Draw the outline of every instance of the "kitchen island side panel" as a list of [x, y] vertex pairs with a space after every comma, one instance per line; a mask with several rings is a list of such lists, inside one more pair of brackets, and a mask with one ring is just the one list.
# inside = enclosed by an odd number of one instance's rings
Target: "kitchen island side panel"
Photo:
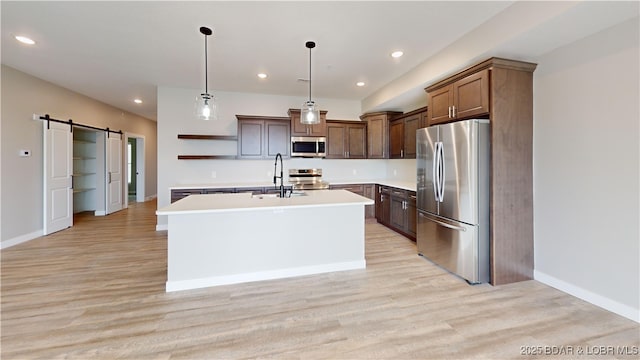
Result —
[[279, 209], [261, 209], [239, 212], [221, 212], [175, 215], [169, 215], [167, 291], [171, 291], [219, 285], [361, 268], [365, 268], [364, 245], [364, 206], [360, 204], [322, 207]]

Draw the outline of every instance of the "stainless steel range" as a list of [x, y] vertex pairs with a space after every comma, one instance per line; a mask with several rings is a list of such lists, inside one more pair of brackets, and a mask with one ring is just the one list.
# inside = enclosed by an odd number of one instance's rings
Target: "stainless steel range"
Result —
[[292, 190], [314, 190], [329, 189], [329, 183], [322, 180], [322, 169], [289, 169], [289, 177], [288, 179], [292, 186]]

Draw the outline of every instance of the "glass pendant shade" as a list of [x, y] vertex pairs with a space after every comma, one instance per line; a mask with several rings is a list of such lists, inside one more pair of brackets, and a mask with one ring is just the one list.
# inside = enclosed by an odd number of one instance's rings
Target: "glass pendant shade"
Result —
[[197, 118], [201, 120], [217, 120], [217, 105], [215, 99], [213, 95], [206, 93], [204, 93], [196, 98], [195, 110]]
[[200, 27], [200, 31], [204, 36], [204, 49], [205, 59], [204, 63], [205, 73], [205, 91], [196, 97], [195, 112], [196, 117], [201, 120], [217, 120], [218, 115], [217, 112], [217, 105], [214, 96], [208, 93], [208, 62], [207, 39], [213, 33], [211, 29], [206, 27]]
[[303, 103], [301, 108], [301, 112], [300, 123], [307, 125], [314, 125], [320, 123], [320, 111], [316, 107], [315, 103], [311, 99], [311, 49], [316, 46], [315, 42], [309, 41], [304, 44], [309, 50], [309, 76], [308, 80], [309, 88], [309, 100]]
[[319, 124], [320, 122], [320, 111], [316, 107], [314, 101], [306, 101], [301, 108], [301, 115], [300, 120], [302, 124], [310, 125]]

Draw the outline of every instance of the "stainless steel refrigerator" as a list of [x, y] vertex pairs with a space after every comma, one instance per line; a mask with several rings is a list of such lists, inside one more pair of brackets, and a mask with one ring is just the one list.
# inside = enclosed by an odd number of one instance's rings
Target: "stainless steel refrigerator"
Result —
[[489, 215], [490, 125], [488, 120], [480, 119], [473, 119], [419, 129], [416, 134], [417, 146], [417, 205], [418, 209], [417, 242], [418, 253], [443, 268], [465, 279], [470, 283], [490, 282], [489, 258]]

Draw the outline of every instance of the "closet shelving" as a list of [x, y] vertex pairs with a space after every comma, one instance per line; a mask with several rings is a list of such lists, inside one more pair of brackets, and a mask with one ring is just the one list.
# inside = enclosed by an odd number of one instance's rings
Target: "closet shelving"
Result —
[[73, 174], [74, 212], [91, 211], [96, 210], [97, 165], [97, 155], [96, 132], [79, 128], [74, 128], [73, 133]]

